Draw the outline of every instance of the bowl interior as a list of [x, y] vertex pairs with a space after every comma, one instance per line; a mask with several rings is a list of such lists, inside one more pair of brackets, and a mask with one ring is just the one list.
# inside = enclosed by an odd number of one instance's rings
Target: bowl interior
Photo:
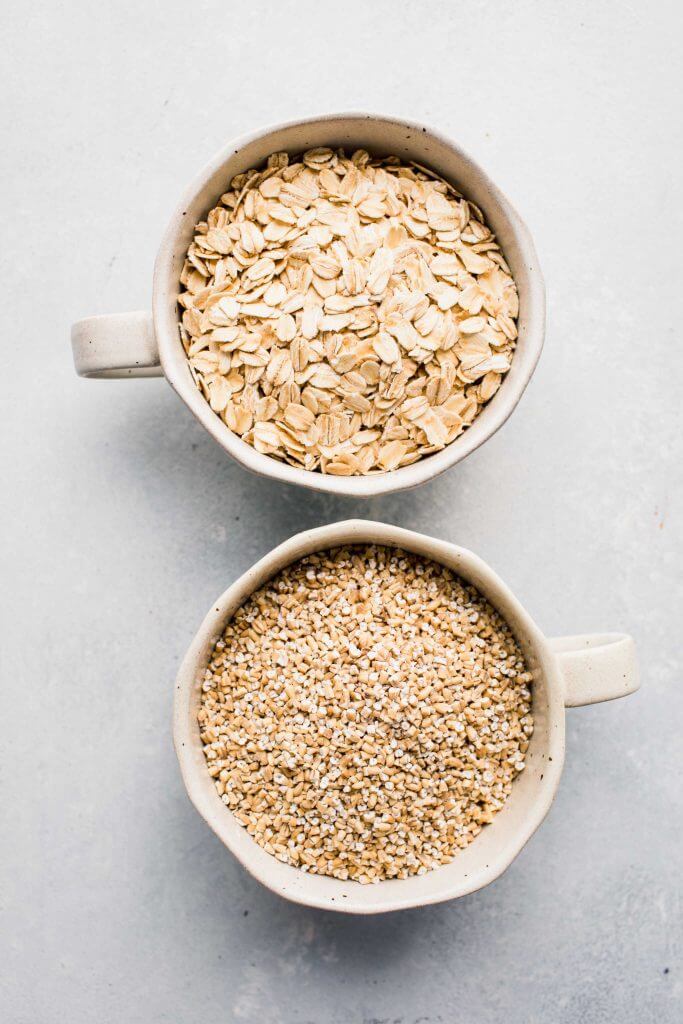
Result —
[[[163, 368], [171, 384], [214, 438], [248, 469], [316, 489], [362, 497], [411, 487], [437, 475], [479, 446], [501, 426], [516, 406], [539, 358], [543, 342], [545, 311], [544, 289], [537, 257], [528, 231], [503, 194], [464, 152], [433, 130], [410, 123], [370, 115], [352, 114], [328, 116], [265, 130], [239, 139], [217, 156], [187, 192], [166, 233], [156, 262], [154, 286], [154, 318]], [[362, 477], [335, 477], [295, 468], [259, 453], [231, 431], [210, 408], [193, 383], [178, 332], [177, 295], [184, 256], [191, 241], [195, 224], [206, 217], [235, 174], [260, 165], [271, 153], [283, 150], [294, 153], [318, 146], [344, 147], [349, 152], [361, 147], [378, 155], [392, 154], [430, 166], [480, 207], [498, 238], [518, 287], [520, 306], [517, 349], [511, 367], [499, 390], [470, 427], [444, 450], [405, 467], [384, 474]]]
[[[192, 802], [214, 831], [256, 878], [278, 893], [294, 901], [328, 909], [359, 913], [374, 913], [441, 901], [469, 893], [498, 877], [542, 821], [552, 801], [562, 767], [564, 744], [564, 710], [563, 695], [554, 660], [537, 628], [511, 592], [480, 559], [464, 549], [385, 524], [351, 521], [299, 534], [257, 563], [215, 602], [184, 661], [177, 682], [174, 717], [174, 738], [184, 780]], [[214, 645], [232, 614], [254, 590], [291, 562], [311, 552], [348, 543], [374, 543], [399, 546], [443, 563], [479, 589], [508, 622], [523, 650], [534, 676], [533, 693], [534, 732], [522, 774], [518, 777], [506, 805], [472, 843], [449, 864], [418, 877], [364, 885], [306, 873], [277, 861], [257, 845], [222, 802], [207, 771], [196, 720], [203, 678]]]

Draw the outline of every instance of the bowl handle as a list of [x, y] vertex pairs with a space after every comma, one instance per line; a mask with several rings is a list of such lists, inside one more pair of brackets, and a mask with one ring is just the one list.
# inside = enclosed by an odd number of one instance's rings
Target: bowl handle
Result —
[[91, 378], [116, 378], [162, 376], [162, 372], [151, 313], [141, 310], [137, 312], [90, 317], [78, 321], [72, 325], [71, 337], [74, 365], [78, 375]]
[[565, 686], [565, 706], [570, 707], [587, 705], [628, 695], [639, 688], [639, 675], [634, 641], [629, 635], [617, 633], [562, 637], [549, 640], [549, 645], [557, 656]]

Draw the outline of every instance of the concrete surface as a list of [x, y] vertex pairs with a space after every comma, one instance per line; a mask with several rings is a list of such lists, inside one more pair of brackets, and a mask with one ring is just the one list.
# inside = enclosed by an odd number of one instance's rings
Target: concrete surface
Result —
[[[667, 1024], [683, 1017], [681, 878], [681, 376], [680, 295], [682, 226], [679, 4], [662, 2], [547, 3], [259, 2], [2, 4], [1, 137], [3, 409], [2, 588], [2, 928], [0, 1017], [8, 1024], [244, 1022], [270, 1024], [532, 1024]], [[364, 921], [319, 913], [284, 904], [249, 879], [203, 825], [184, 795], [170, 741], [171, 684], [181, 655], [214, 595], [267, 549], [297, 529], [362, 514], [434, 533], [473, 548], [501, 572], [547, 633], [632, 630], [640, 647], [644, 687], [634, 698], [568, 714], [568, 760], [559, 796], [545, 824], [510, 870], [489, 889], [449, 905]], [[156, 244], [182, 186], [226, 139], [259, 124], [308, 112], [364, 106], [430, 121], [459, 138], [509, 194], [534, 232], [550, 294], [547, 347], [532, 386], [509, 424], [478, 453], [430, 486], [366, 504], [317, 496], [254, 479], [228, 460], [162, 381], [92, 382], [75, 379], [68, 344], [69, 322], [85, 314], [147, 307]]]

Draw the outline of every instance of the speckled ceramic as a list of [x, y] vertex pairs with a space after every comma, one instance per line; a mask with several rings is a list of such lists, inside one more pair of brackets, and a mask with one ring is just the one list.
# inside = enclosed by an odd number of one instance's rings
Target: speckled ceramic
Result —
[[[630, 694], [639, 687], [634, 642], [626, 634], [603, 634], [547, 639], [505, 584], [479, 557], [467, 550], [405, 529], [369, 521], [346, 521], [299, 534], [274, 549], [233, 584], [212, 606], [184, 659], [176, 683], [174, 710], [174, 740], [184, 782], [193, 804], [210, 827], [252, 875], [275, 892], [296, 902], [331, 910], [370, 914], [450, 900], [485, 886], [501, 874], [540, 825], [551, 804], [560, 779], [565, 752], [564, 727], [565, 707], [589, 704]], [[207, 770], [196, 720], [203, 678], [214, 645], [233, 613], [253, 591], [285, 566], [307, 554], [342, 544], [367, 542], [399, 546], [443, 563], [477, 588], [506, 619], [521, 646], [533, 674], [533, 710], [535, 726], [523, 773], [518, 777], [506, 805], [472, 843], [449, 864], [418, 877], [365, 885], [307, 873], [281, 863], [258, 846], [220, 799]]]
[[[154, 270], [153, 311], [93, 317], [75, 323], [71, 333], [76, 372], [85, 377], [128, 377], [165, 375], [174, 389], [218, 443], [249, 470], [287, 482], [333, 493], [365, 497], [412, 487], [434, 477], [467, 456], [500, 428], [515, 408], [536, 366], [543, 345], [545, 322], [545, 292], [535, 250], [527, 228], [502, 193], [479, 166], [452, 141], [435, 130], [416, 123], [363, 113], [329, 115], [265, 128], [232, 141], [213, 159], [183, 196], [162, 241]], [[487, 221], [496, 234], [516, 282], [520, 298], [519, 337], [513, 363], [498, 392], [477, 417], [472, 426], [446, 448], [411, 465], [383, 474], [361, 477], [337, 477], [297, 468], [259, 453], [229, 429], [213, 411], [194, 385], [178, 333], [177, 299], [180, 273], [195, 224], [206, 216], [235, 174], [262, 163], [273, 151], [297, 152], [319, 146], [342, 146], [349, 150], [361, 147], [380, 154], [392, 154], [433, 167], [482, 209]]]

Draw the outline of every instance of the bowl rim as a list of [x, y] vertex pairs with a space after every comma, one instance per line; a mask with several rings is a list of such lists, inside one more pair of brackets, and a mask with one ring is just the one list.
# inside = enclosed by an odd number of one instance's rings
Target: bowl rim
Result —
[[[241, 135], [228, 142], [205, 166], [184, 191], [162, 238], [155, 263], [153, 281], [153, 320], [162, 368], [169, 382], [197, 419], [218, 443], [247, 470], [281, 481], [320, 491], [357, 497], [371, 497], [414, 487], [434, 478], [469, 455], [498, 431], [516, 408], [533, 374], [543, 348], [545, 328], [545, 287], [534, 244], [527, 227], [508, 199], [478, 163], [451, 138], [428, 124], [379, 113], [352, 111], [316, 115], [267, 125]], [[344, 120], [349, 121], [376, 121], [413, 132], [416, 137], [428, 136], [451, 151], [479, 181], [513, 234], [528, 274], [527, 305], [529, 316], [525, 331], [524, 368], [518, 356], [514, 377], [507, 375], [499, 391], [478, 417], [480, 428], [475, 430], [471, 427], [445, 448], [412, 464], [386, 473], [349, 477], [337, 477], [295, 467], [258, 452], [231, 431], [212, 410], [191, 379], [179, 334], [175, 301], [169, 302], [169, 293], [179, 273], [176, 263], [186, 215], [215, 174], [247, 146], [280, 131]], [[481, 427], [481, 416], [486, 415], [485, 427]]]
[[[358, 519], [342, 521], [297, 533], [270, 551], [242, 574], [216, 600], [202, 622], [180, 666], [174, 689], [173, 736], [181, 774], [190, 801], [209, 827], [252, 876], [275, 893], [297, 903], [322, 909], [359, 914], [375, 914], [446, 901], [471, 893], [491, 883], [506, 870], [543, 821], [553, 801], [561, 777], [565, 748], [564, 730], [565, 722], [564, 688], [555, 657], [544, 635], [505, 583], [481, 558], [467, 549], [409, 530], [383, 523]], [[470, 872], [467, 882], [447, 885], [427, 896], [414, 896], [409, 884], [415, 879], [381, 881], [375, 886], [310, 875], [291, 866], [283, 865], [261, 848], [241, 826], [233, 833], [234, 814], [219, 799], [202, 757], [198, 759], [199, 733], [193, 706], [211, 649], [230, 617], [251, 592], [285, 566], [309, 553], [349, 543], [376, 543], [416, 550], [438, 561], [440, 553], [466, 571], [484, 581], [487, 592], [496, 591], [496, 604], [504, 599], [525, 631], [525, 639], [545, 680], [548, 703], [547, 739], [541, 781], [529, 804], [522, 827], [516, 829], [513, 840], [506, 843], [506, 853], [488, 856], [489, 863]], [[338, 885], [338, 897], [312, 891], [321, 877]], [[393, 886], [393, 898], [377, 899], [377, 890]], [[285, 867], [294, 884], [284, 884], [278, 879]], [[235, 841], [234, 834], [245, 835], [249, 842]], [[342, 895], [344, 887], [351, 892]]]

